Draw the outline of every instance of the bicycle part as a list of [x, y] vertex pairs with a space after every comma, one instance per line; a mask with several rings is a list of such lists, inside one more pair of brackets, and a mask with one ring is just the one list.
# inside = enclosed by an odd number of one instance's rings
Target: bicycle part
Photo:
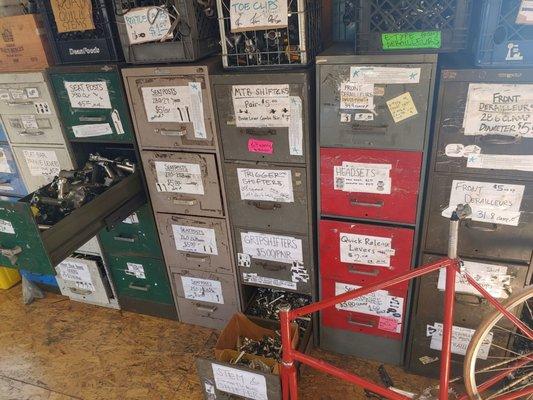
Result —
[[[478, 400], [489, 399], [494, 396], [516, 392], [529, 388], [533, 394], [533, 355], [533, 341], [525, 336], [497, 325], [505, 316], [497, 310], [485, 318], [473, 336], [466, 353], [463, 372], [466, 390], [470, 398]], [[495, 329], [509, 331], [514, 340], [510, 340], [509, 344], [520, 344], [523, 349], [500, 349], [506, 351], [506, 357], [498, 357], [499, 361], [492, 365], [476, 371], [476, 362], [484, 344], [486, 345], [489, 336]], [[511, 312], [523, 312], [522, 319], [531, 328], [533, 324], [533, 286], [529, 286], [503, 303], [504, 308]], [[483, 383], [497, 380], [493, 378], [483, 379], [491, 372], [495, 372], [501, 378], [505, 377], [504, 386], [497, 389], [496, 394], [492, 393], [486, 397], [481, 394], [490, 387]], [[480, 377], [484, 381], [479, 383]]]

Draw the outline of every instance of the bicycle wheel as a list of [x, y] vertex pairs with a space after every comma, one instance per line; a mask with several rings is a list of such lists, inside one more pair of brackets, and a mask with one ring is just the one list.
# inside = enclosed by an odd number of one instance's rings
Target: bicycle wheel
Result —
[[[496, 310], [484, 320], [476, 331], [471, 340], [465, 356], [464, 369], [464, 380], [467, 393], [471, 399], [482, 400], [496, 399], [498, 396], [522, 393], [522, 391], [531, 389], [533, 385], [533, 344], [531, 340], [517, 330], [507, 317]], [[533, 286], [529, 286], [506, 300], [503, 304], [506, 309], [517, 316], [529, 327], [533, 328]], [[505, 376], [498, 383], [485, 390], [483, 384], [498, 376]], [[495, 344], [494, 339], [497, 335], [507, 337], [506, 345]], [[533, 400], [533, 393], [529, 394], [521, 399]], [[492, 349], [496, 351], [497, 356], [490, 356]], [[486, 361], [490, 361], [489, 366]]]

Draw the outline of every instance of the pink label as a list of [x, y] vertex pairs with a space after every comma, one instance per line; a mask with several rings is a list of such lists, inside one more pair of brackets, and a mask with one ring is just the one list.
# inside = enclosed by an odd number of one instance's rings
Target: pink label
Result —
[[398, 332], [398, 325], [399, 325], [397, 320], [393, 318], [384, 317], [380, 317], [379, 320], [378, 329], [387, 331], [392, 332]]
[[259, 153], [272, 154], [273, 152], [273, 141], [263, 140], [249, 139], [248, 142], [248, 151], [250, 152]]

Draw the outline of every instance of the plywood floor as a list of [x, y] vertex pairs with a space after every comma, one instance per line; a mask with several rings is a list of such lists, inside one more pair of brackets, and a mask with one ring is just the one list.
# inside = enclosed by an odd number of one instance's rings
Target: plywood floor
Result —
[[[20, 285], [6, 291], [0, 290], [0, 400], [88, 400], [141, 399], [145, 400], [168, 399], [202, 399], [194, 363], [196, 356], [210, 356], [218, 334], [211, 330], [157, 318], [91, 306], [71, 301], [64, 297], [50, 294], [44, 299], [27, 306], [22, 305]], [[301, 399], [366, 399], [363, 391], [304, 367], [300, 383]], [[377, 379], [377, 364], [314, 350], [312, 354], [348, 370], [356, 371], [366, 377]], [[434, 382], [406, 374], [399, 368], [389, 367], [389, 372], [399, 387], [412, 390], [423, 388]]]

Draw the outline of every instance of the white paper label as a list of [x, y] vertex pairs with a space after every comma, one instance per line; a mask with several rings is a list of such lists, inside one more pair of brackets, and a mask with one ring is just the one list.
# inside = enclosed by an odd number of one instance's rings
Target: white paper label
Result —
[[467, 167], [470, 168], [492, 169], [505, 170], [512, 170], [533, 172], [533, 155], [511, 155], [489, 154], [473, 154], [468, 156], [467, 161]]
[[76, 108], [103, 109], [112, 109], [106, 81], [96, 81], [94, 82], [64, 82], [70, 101], [71, 107]]
[[350, 81], [354, 82], [370, 84], [414, 84], [419, 83], [421, 72], [421, 68], [408, 68], [386, 67], [362, 66], [350, 68]]
[[288, 4], [287, 0], [230, 0], [230, 22], [231, 32], [239, 32], [251, 30], [262, 30], [288, 27]]
[[207, 302], [211, 303], [224, 304], [221, 281], [182, 276], [181, 279], [184, 292], [184, 297], [191, 300]]
[[180, 225], [174, 225], [173, 223], [172, 227], [176, 249], [179, 251], [213, 255], [218, 255], [215, 230], [210, 228], [204, 228], [192, 226]]
[[59, 272], [61, 278], [66, 281], [75, 283], [76, 287], [83, 289], [89, 290], [94, 292], [95, 288], [90, 274], [89, 267], [85, 263], [71, 259], [63, 260], [58, 266]]
[[291, 264], [296, 261], [303, 262], [302, 240], [293, 237], [253, 232], [241, 232], [242, 253], [249, 254], [252, 258], [264, 260]]
[[374, 109], [374, 84], [368, 83], [342, 82], [340, 86], [340, 109], [359, 109], [370, 110]]
[[255, 273], [243, 273], [243, 281], [249, 283], [262, 285], [280, 288], [291, 290], [297, 290], [297, 283], [295, 282], [266, 277], [259, 276]]
[[171, 23], [169, 13], [162, 7], [141, 7], [129, 10], [124, 16], [124, 22], [128, 36], [129, 44], [137, 44], [164, 40], [169, 36], [169, 32], [171, 28]]
[[353, 163], [355, 162], [343, 162], [341, 166], [334, 166], [334, 189], [349, 192], [369, 193], [390, 194], [391, 192], [392, 182], [390, 176], [391, 164]]
[[0, 232], [5, 233], [11, 234], [15, 234], [15, 231], [13, 226], [11, 222], [7, 220], [0, 219]]
[[519, 10], [516, 21], [517, 24], [524, 24], [529, 25], [533, 24], [533, 0], [522, 0], [521, 4], [520, 5]]
[[129, 262], [127, 262], [127, 269], [128, 273], [134, 276], [139, 279], [146, 279], [144, 268], [142, 264], [138, 264]]
[[191, 93], [190, 86], [165, 86], [161, 87], [141, 87], [145, 110], [148, 122], [160, 123], [163, 122], [179, 122], [177, 123], [191, 122]]
[[37, 150], [23, 150], [23, 155], [31, 175], [34, 176], [48, 176], [51, 178], [55, 176], [59, 173], [61, 169], [60, 164], [55, 151]]
[[[462, 260], [466, 272], [492, 296], [496, 298], [508, 298], [508, 293], [505, 289], [511, 286], [511, 276], [507, 274], [508, 267], [504, 266], [467, 261]], [[465, 293], [481, 296], [481, 294], [472, 286], [468, 283], [467, 279], [460, 274], [456, 274], [455, 283], [456, 281], [456, 292]], [[441, 269], [439, 273], [438, 285], [437, 286], [439, 290], [445, 290], [446, 282], [446, 269]]]
[[289, 145], [289, 151], [290, 155], [303, 156], [303, 131], [302, 108], [302, 101], [300, 97], [296, 96], [290, 96], [290, 121], [288, 133]]
[[194, 130], [194, 134], [195, 138], [202, 139], [207, 139], [207, 133], [204, 120], [204, 112], [203, 105], [202, 88], [200, 82], [189, 82], [190, 95], [191, 99], [190, 104], [190, 117], [192, 121]]
[[8, 90], [4, 89], [0, 89], [0, 100], [3, 101], [9, 101], [11, 100], [11, 96]]
[[3, 148], [0, 148], [0, 173], [12, 173], [12, 171], [9, 165], [5, 151]]
[[260, 400], [268, 400], [266, 380], [264, 376], [254, 373], [212, 363], [212, 367], [216, 388], [221, 391], [243, 397], [247, 399]]
[[[391, 296], [387, 290], [379, 290], [369, 294], [337, 304], [335, 307], [339, 310], [361, 313], [363, 314], [389, 318], [396, 320], [398, 324], [396, 330], [397, 334], [401, 331], [401, 327], [403, 312], [403, 305], [404, 301], [403, 297]], [[335, 295], [338, 295], [361, 288], [360, 286], [343, 283], [339, 282], [335, 282]]]
[[122, 221], [123, 223], [130, 224], [138, 224], [139, 222], [139, 221], [138, 217], [136, 213], [134, 213], [132, 214]]
[[[454, 354], [465, 355], [469, 344], [476, 330], [457, 326], [452, 326], [452, 335], [451, 352]], [[432, 326], [427, 324], [427, 335], [431, 337], [430, 348], [434, 350], [440, 351], [442, 348], [443, 323], [436, 323]], [[480, 359], [486, 360], [488, 357], [493, 338], [493, 333], [491, 332], [482, 344], [477, 355]]]
[[279, 85], [236, 85], [232, 86], [232, 96], [236, 125], [238, 127], [289, 127], [290, 123], [290, 92], [288, 83]]
[[17, 100], [24, 100], [28, 98], [27, 94], [24, 90], [20, 89], [9, 89], [9, 93], [12, 99]]
[[449, 218], [459, 204], [468, 204], [472, 209], [472, 214], [471, 219], [475, 221], [507, 225], [517, 226], [520, 218], [520, 208], [525, 188], [523, 185], [514, 185], [497, 183], [453, 180], [450, 196], [449, 205], [442, 213], [442, 216]]
[[103, 123], [99, 124], [93, 124], [81, 125], [71, 126], [75, 137], [82, 138], [99, 136], [110, 135], [114, 133], [109, 123]]
[[455, 143], [446, 144], [445, 151], [446, 156], [452, 158], [467, 157], [471, 155], [480, 154], [482, 149], [476, 145], [469, 145], [465, 146], [459, 143], [455, 144]]
[[168, 192], [204, 195], [204, 190], [200, 165], [189, 163], [167, 162], [156, 161], [155, 165], [157, 180], [157, 190], [160, 192]]
[[348, 123], [352, 121], [352, 114], [346, 113], [341, 113], [340, 116], [340, 122], [344, 122]]
[[39, 98], [40, 96], [39, 89], [36, 87], [27, 87], [29, 88], [25, 88], [26, 94], [28, 98]]
[[238, 179], [239, 183], [240, 195], [242, 200], [254, 200], [291, 203], [294, 201], [292, 178], [291, 170], [273, 170], [259, 169], [237, 168]]
[[353, 115], [353, 119], [356, 121], [373, 121], [374, 119], [374, 114], [373, 114], [369, 112], [364, 112], [366, 113], [356, 113]]
[[237, 253], [237, 265], [240, 267], [244, 267], [248, 268], [251, 267], [251, 259], [250, 255], [242, 253]]
[[392, 247], [392, 238], [345, 233], [340, 232], [339, 240], [340, 250], [340, 260], [344, 263], [352, 263], [375, 266], [390, 267], [390, 257], [395, 255], [395, 251]]
[[465, 135], [490, 135], [519, 136], [529, 138], [533, 137], [533, 84], [487, 84], [469, 83], [467, 103], [464, 116], [463, 125]]
[[35, 115], [20, 115], [20, 119], [22, 127], [25, 129], [39, 129], [39, 128]]
[[46, 102], [34, 102], [34, 105], [36, 113], [40, 115], [50, 115], [51, 113], [51, 109], [48, 103]]
[[122, 135], [125, 133], [122, 122], [120, 116], [120, 115], [117, 109], [114, 109], [111, 114], [112, 121], [116, 131], [118, 135]]

